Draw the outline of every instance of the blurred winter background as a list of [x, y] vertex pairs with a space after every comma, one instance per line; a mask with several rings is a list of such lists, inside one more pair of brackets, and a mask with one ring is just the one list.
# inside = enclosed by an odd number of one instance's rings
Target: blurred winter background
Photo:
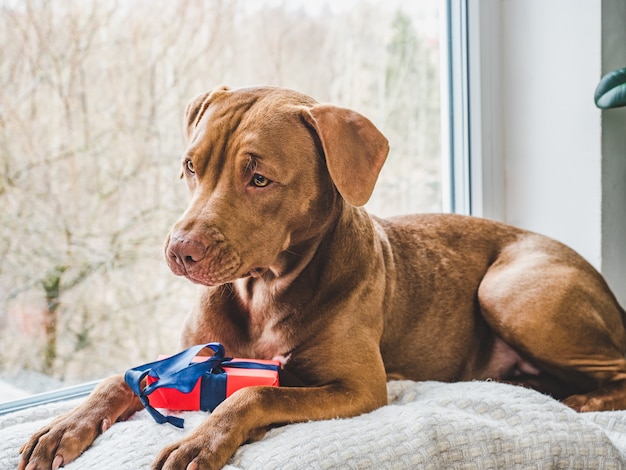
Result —
[[162, 260], [161, 245], [168, 229], [185, 207], [188, 194], [179, 178], [179, 157], [183, 149], [182, 118], [185, 105], [192, 96], [216, 86], [273, 85], [294, 88], [320, 100], [356, 109], [372, 119], [391, 141], [391, 153], [368, 209], [379, 215], [441, 210], [439, 28], [440, 0], [401, 1], [221, 0], [0, 0], [0, 383], [0, 401], [116, 373], [177, 349], [178, 329], [190, 305], [194, 286], [170, 273]]

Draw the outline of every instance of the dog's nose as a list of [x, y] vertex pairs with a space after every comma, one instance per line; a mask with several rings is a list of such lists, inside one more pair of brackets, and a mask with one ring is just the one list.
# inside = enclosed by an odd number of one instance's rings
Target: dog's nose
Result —
[[201, 242], [183, 236], [173, 235], [169, 244], [167, 253], [170, 260], [187, 270], [188, 269], [205, 258], [207, 249]]

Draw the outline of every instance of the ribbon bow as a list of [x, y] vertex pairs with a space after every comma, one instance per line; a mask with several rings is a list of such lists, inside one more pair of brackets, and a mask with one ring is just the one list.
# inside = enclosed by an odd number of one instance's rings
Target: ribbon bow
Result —
[[[150, 405], [148, 397], [154, 390], [164, 387], [174, 388], [184, 393], [191, 392], [200, 378], [205, 374], [216, 374], [223, 373], [222, 366], [234, 367], [273, 368], [262, 364], [235, 362], [229, 362], [232, 358], [225, 357], [225, 349], [221, 343], [209, 343], [192, 347], [166, 359], [142, 365], [129, 370], [125, 374], [125, 381], [139, 398], [146, 409], [159, 425], [166, 422], [183, 429], [184, 419], [172, 416], [165, 416]], [[193, 362], [193, 358], [204, 348], [210, 348], [215, 354], [204, 362]], [[147, 375], [159, 379], [141, 390], [141, 382]]]

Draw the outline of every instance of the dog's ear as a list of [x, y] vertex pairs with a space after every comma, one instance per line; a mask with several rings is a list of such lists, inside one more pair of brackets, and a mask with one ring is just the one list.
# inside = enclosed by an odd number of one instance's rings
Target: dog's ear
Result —
[[357, 207], [365, 204], [370, 198], [380, 171], [386, 159], [389, 148], [387, 139], [375, 126], [372, 122], [362, 115], [352, 110], [330, 105], [320, 104], [312, 107], [305, 114], [305, 118], [314, 129], [318, 135], [323, 147], [330, 176], [339, 192], [348, 203]]
[[195, 128], [199, 122], [207, 108], [211, 100], [211, 97], [216, 93], [226, 91], [230, 88], [224, 86], [220, 86], [208, 92], [203, 93], [193, 98], [186, 106], [184, 124], [184, 135], [188, 143]]

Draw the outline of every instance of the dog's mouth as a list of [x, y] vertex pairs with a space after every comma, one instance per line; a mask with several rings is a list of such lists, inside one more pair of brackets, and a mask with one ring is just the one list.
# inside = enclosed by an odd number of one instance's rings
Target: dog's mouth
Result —
[[205, 240], [195, 237], [183, 232], [174, 232], [167, 238], [165, 246], [165, 258], [168, 265], [174, 274], [185, 277], [193, 283], [210, 287], [222, 285], [246, 278], [264, 278], [269, 271], [273, 273], [277, 270], [261, 264], [254, 267], [259, 261], [244, 263], [239, 250], [227, 242], [221, 232], [215, 226], [203, 232]]
[[261, 278], [267, 270], [265, 268], [257, 267], [241, 274], [223, 275], [218, 275], [214, 273], [196, 272], [190, 272], [186, 271], [179, 274], [185, 277], [193, 283], [209, 287], [215, 287], [233, 282], [239, 279], [252, 278]]
[[208, 245], [192, 238], [179, 235], [175, 235], [169, 238], [165, 251], [166, 262], [174, 274], [185, 277], [194, 283], [209, 286], [216, 286], [224, 284], [241, 277], [242, 273], [250, 271], [243, 268], [239, 252], [223, 242]]

